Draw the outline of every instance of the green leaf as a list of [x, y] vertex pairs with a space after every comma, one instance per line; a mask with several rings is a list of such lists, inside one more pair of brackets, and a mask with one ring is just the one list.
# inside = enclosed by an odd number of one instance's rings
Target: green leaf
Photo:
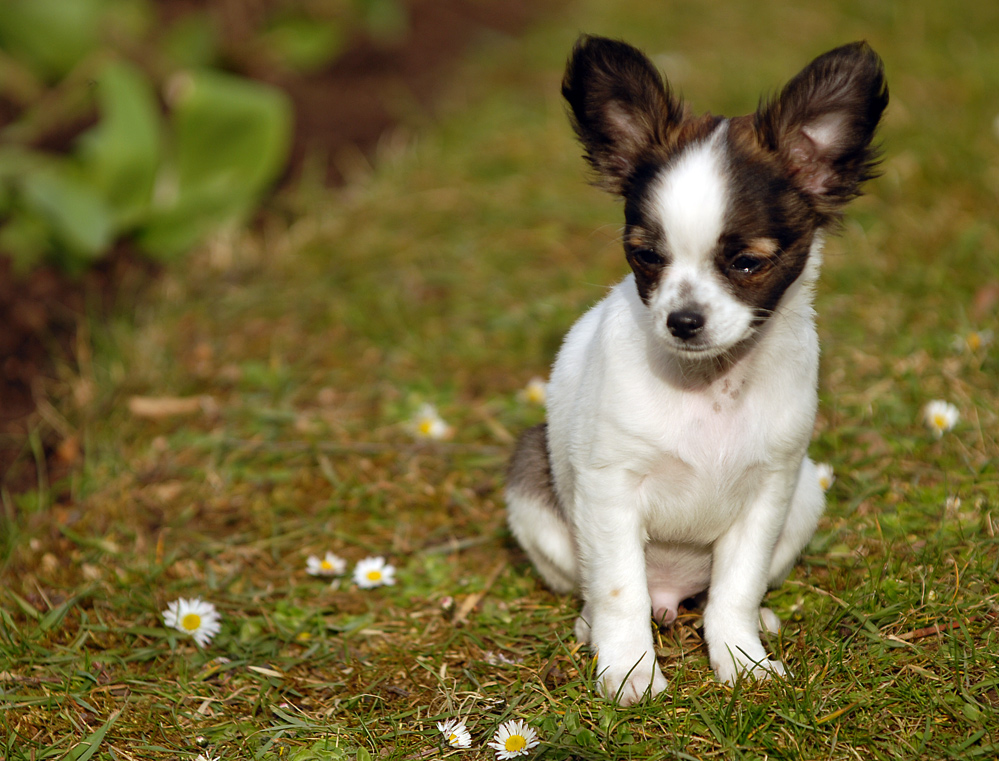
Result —
[[82, 58], [97, 47], [100, 15], [105, 0], [77, 0], [70, 2], [63, 0], [4, 0], [0, 16], [0, 48], [28, 62], [37, 74], [50, 81], [55, 81], [67, 73]]
[[174, 117], [179, 180], [181, 193], [220, 188], [246, 195], [254, 195], [274, 178], [283, 165], [289, 149], [291, 126], [291, 106], [286, 96], [279, 89], [215, 71], [193, 73], [177, 102]]
[[578, 746], [591, 749], [600, 747], [600, 741], [593, 731], [584, 727], [575, 732], [575, 741]]
[[343, 49], [345, 41], [344, 31], [336, 23], [326, 20], [296, 16], [278, 20], [264, 36], [264, 41], [270, 49], [280, 57], [286, 65], [298, 71], [304, 72], [315, 71], [332, 62]]
[[148, 211], [162, 151], [158, 110], [152, 86], [143, 73], [133, 65], [122, 61], [111, 61], [105, 67], [96, 81], [101, 119], [97, 126], [81, 138], [81, 155], [85, 171], [110, 207], [117, 230], [134, 225]]
[[206, 10], [192, 9], [174, 22], [164, 33], [160, 43], [160, 48], [174, 69], [181, 69], [214, 65], [219, 55], [219, 35], [211, 13]]
[[95, 52], [108, 40], [134, 40], [140, 38], [150, 25], [153, 14], [148, 0], [0, 0], [0, 49], [28, 65], [35, 74], [46, 81], [55, 82], [73, 70], [79, 62]]
[[42, 262], [49, 246], [49, 232], [48, 227], [40, 216], [23, 210], [18, 210], [18, 213], [11, 214], [0, 229], [0, 249], [11, 258], [14, 271], [19, 274], [26, 273]]
[[171, 120], [175, 155], [170, 192], [157, 199], [150, 222], [140, 236], [140, 244], [152, 254], [167, 258], [183, 253], [214, 228], [244, 221], [265, 189], [283, 167], [290, 145], [292, 111], [287, 97], [275, 88], [218, 72], [203, 71], [183, 75], [174, 85], [175, 101]]
[[48, 168], [24, 177], [23, 190], [25, 205], [40, 215], [51, 227], [53, 236], [70, 259], [67, 263], [71, 269], [89, 259], [96, 259], [108, 249], [113, 239], [113, 225], [110, 211], [96, 190], [76, 178], [68, 166], [64, 164], [54, 164]]

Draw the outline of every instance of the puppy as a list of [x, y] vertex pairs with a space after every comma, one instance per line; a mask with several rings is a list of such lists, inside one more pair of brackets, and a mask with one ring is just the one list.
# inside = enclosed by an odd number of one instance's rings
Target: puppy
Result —
[[761, 646], [760, 627], [777, 630], [777, 616], [759, 606], [767, 589], [781, 583], [815, 529], [825, 503], [814, 465], [805, 454], [816, 418], [818, 349], [812, 302], [824, 235], [875, 171], [878, 154], [871, 142], [889, 98], [881, 60], [865, 42], [846, 45], [818, 57], [753, 114], [732, 118], [690, 115], [645, 55], [625, 43], [586, 35], [575, 44], [561, 88], [598, 185], [624, 199], [624, 251], [632, 273], [573, 326], [556, 358], [548, 389], [548, 420], [523, 434], [512, 457], [506, 495], [511, 530], [551, 589], [579, 593], [585, 601], [575, 634], [595, 650], [601, 693], [625, 706], [667, 687], [655, 656], [649, 613], [660, 626], [674, 621], [680, 601], [707, 590], [703, 630], [713, 670], [720, 681], [733, 682], [741, 672], [760, 678], [785, 671]]

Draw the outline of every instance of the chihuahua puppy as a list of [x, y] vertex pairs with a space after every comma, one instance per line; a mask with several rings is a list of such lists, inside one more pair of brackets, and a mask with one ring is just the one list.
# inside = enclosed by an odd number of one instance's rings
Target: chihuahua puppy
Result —
[[575, 634], [595, 650], [600, 691], [625, 706], [667, 687], [655, 655], [649, 615], [661, 626], [674, 621], [680, 601], [707, 590], [703, 621], [710, 662], [719, 681], [732, 682], [742, 673], [761, 678], [785, 671], [761, 646], [760, 627], [776, 631], [779, 619], [760, 605], [767, 588], [780, 584], [815, 530], [825, 502], [814, 465], [806, 454], [816, 415], [819, 350], [812, 304], [824, 236], [877, 167], [877, 152], [871, 143], [889, 97], [882, 62], [866, 43], [847, 44], [815, 59], [753, 114], [731, 118], [691, 115], [645, 55], [628, 44], [584, 35], [571, 53], [562, 86], [574, 127], [599, 185], [624, 201], [624, 251], [632, 273], [572, 327], [555, 361], [548, 388], [548, 422], [525, 432], [512, 457], [506, 494], [511, 531], [553, 591], [580, 593], [584, 603]]

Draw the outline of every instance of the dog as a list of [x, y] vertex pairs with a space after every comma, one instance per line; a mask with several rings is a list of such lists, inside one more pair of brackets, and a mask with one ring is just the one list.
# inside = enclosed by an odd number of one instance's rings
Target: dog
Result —
[[872, 142], [889, 98], [882, 60], [865, 42], [850, 43], [819, 56], [748, 116], [692, 115], [646, 55], [624, 42], [584, 35], [574, 47], [561, 85], [572, 123], [599, 186], [624, 199], [623, 247], [631, 273], [572, 327], [554, 361], [547, 392], [547, 422], [523, 433], [510, 460], [506, 497], [509, 528], [549, 587], [559, 593], [577, 592], [584, 601], [575, 636], [596, 651], [598, 688], [605, 697], [627, 706], [668, 686], [655, 656], [650, 615], [661, 626], [674, 622], [680, 602], [706, 591], [702, 625], [711, 665], [718, 680], [733, 684], [742, 674], [760, 678], [786, 673], [782, 662], [769, 658], [761, 642], [760, 630], [777, 631], [779, 619], [760, 604], [767, 590], [781, 583], [814, 533], [826, 502], [814, 465], [806, 453], [816, 417], [819, 349], [812, 304], [824, 237], [840, 221], [844, 207], [876, 173], [881, 151]]

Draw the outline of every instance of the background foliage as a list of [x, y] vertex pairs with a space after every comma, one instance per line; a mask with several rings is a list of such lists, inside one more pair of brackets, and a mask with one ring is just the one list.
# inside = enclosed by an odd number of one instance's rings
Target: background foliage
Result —
[[[406, 13], [396, 0], [336, 0], [324, 3], [278, 0], [255, 5], [231, 5], [230, 17], [177, 3], [139, 0], [9, 0], [0, 11], [0, 97], [11, 117], [0, 131], [0, 253], [11, 256], [20, 272], [42, 263], [53, 263], [70, 273], [79, 273], [125, 239], [145, 255], [161, 260], [180, 257], [213, 230], [244, 223], [285, 165], [290, 146], [292, 111], [287, 97], [277, 88], [235, 72], [289, 69], [306, 73], [329, 65], [342, 51], [349, 36], [361, 29], [382, 37], [403, 32]], [[249, 27], [238, 36], [224, 24]]]

